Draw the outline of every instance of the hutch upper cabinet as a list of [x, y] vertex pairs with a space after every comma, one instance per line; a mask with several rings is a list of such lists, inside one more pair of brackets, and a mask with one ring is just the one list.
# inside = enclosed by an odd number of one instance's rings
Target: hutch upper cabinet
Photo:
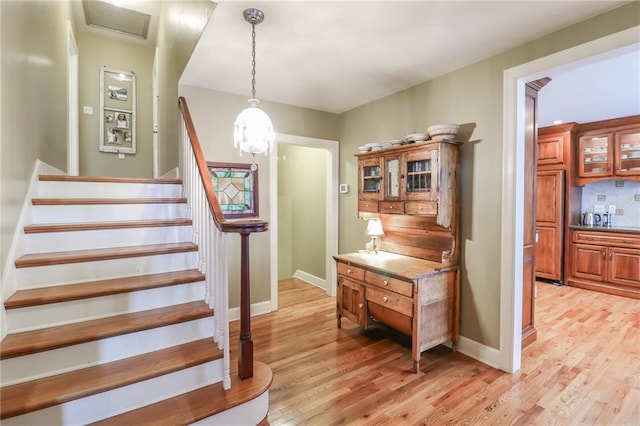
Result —
[[578, 136], [577, 153], [577, 184], [581, 186], [588, 183], [606, 179], [615, 179], [640, 180], [640, 115], [618, 119], [608, 120], [581, 125]]
[[422, 215], [436, 216], [438, 224], [446, 228], [450, 227], [455, 215], [456, 206], [451, 203], [457, 182], [458, 148], [455, 142], [449, 141], [431, 142], [427, 141], [384, 150], [359, 154], [359, 217], [364, 218], [368, 217], [367, 213]]

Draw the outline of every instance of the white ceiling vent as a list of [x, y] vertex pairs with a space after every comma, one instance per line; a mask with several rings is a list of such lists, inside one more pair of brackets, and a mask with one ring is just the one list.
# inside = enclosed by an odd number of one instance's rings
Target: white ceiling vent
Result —
[[151, 15], [113, 5], [105, 2], [93, 0], [83, 0], [83, 6], [87, 25], [94, 27], [105, 29], [140, 38], [146, 39], [147, 37]]

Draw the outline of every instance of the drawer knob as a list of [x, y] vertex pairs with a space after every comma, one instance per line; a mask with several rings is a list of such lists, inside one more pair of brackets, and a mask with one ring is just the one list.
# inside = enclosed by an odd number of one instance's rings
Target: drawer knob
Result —
[[384, 296], [383, 299], [383, 300], [385, 303], [388, 302], [388, 297]]
[[385, 286], [388, 286], [388, 281], [386, 280], [384, 280], [383, 283]]
[[361, 302], [359, 305], [360, 310], [361, 309], [363, 308], [363, 304]]
[[347, 274], [351, 274], [352, 272], [352, 270], [351, 269], [347, 269]]

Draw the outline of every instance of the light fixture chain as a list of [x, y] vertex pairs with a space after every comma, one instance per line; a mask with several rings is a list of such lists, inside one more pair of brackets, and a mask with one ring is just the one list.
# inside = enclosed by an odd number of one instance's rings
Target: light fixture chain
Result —
[[256, 38], [255, 25], [256, 24], [252, 23], [252, 63], [251, 61], [252, 69], [252, 98], [256, 100], [256, 89], [255, 91], [256, 83], [256, 79], [255, 77], [256, 73], [255, 69], [256, 65], [256, 59], [255, 61], [256, 53]]

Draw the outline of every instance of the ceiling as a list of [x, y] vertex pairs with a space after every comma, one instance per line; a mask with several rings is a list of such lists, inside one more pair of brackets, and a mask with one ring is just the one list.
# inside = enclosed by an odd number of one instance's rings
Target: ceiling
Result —
[[[627, 1], [485, 1], [292, 1], [223, 1], [218, 3], [181, 79], [181, 83], [250, 97], [251, 26], [242, 18], [242, 11], [250, 6], [264, 10], [266, 20], [257, 26], [257, 98], [335, 113], [340, 113], [447, 73], [619, 6]], [[540, 92], [539, 126], [549, 126], [556, 120], [586, 122], [640, 113], [640, 45], [550, 71], [551, 82]], [[104, 0], [109, 3], [151, 15], [147, 40], [87, 26], [81, 0], [72, 0], [72, 7], [79, 31], [88, 31], [154, 47], [162, 1], [150, 0]]]
[[278, 1], [220, 1], [181, 79], [181, 83], [251, 97], [251, 27], [242, 17], [243, 9], [256, 6], [265, 12], [265, 21], [256, 27], [256, 95], [260, 99], [336, 113], [343, 112], [476, 62], [552, 32], [620, 6], [627, 1], [572, 1], [410, 1]]

